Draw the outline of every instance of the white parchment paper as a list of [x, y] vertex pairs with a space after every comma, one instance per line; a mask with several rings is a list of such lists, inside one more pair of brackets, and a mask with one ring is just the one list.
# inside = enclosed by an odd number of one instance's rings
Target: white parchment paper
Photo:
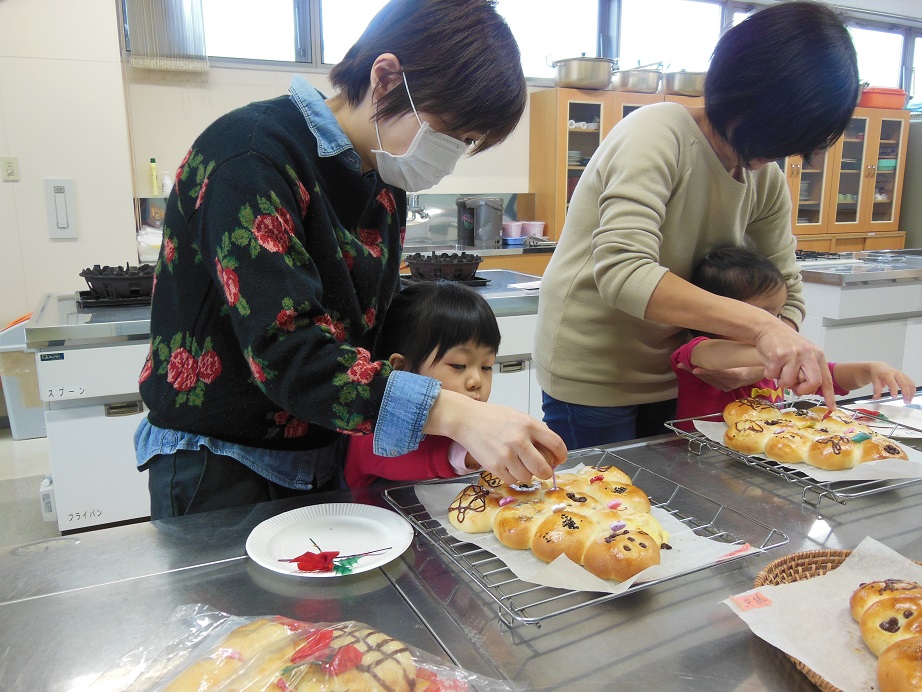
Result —
[[[894, 480], [914, 478], [922, 478], [922, 452], [908, 447], [892, 440], [906, 452], [909, 460], [887, 459], [862, 463], [851, 469], [832, 471], [818, 468], [805, 463], [799, 464], [779, 464], [787, 468], [802, 472], [814, 480], [821, 482], [864, 480]], [[709, 439], [722, 445], [727, 425], [722, 422], [694, 420], [695, 428]], [[760, 455], [753, 455], [759, 458], [765, 458]]]
[[629, 580], [621, 582], [600, 579], [562, 555], [550, 564], [536, 558], [530, 550], [515, 550], [502, 545], [492, 532], [475, 534], [458, 531], [448, 521], [448, 508], [457, 495], [469, 482], [442, 484], [419, 484], [415, 486], [417, 496], [432, 518], [437, 520], [452, 537], [477, 545], [500, 558], [519, 579], [531, 583], [564, 589], [613, 593], [625, 592], [633, 583], [670, 577], [699, 567], [708, 566], [728, 557], [754, 552], [749, 546], [739, 546], [700, 537], [685, 524], [677, 520], [664, 510], [653, 508], [651, 513], [670, 535], [668, 542], [672, 550], [661, 550], [661, 564], [650, 567]]
[[840, 567], [820, 577], [778, 586], [765, 586], [745, 592], [736, 597], [758, 594], [770, 600], [772, 605], [743, 611], [731, 597], [723, 601], [749, 626], [753, 633], [789, 655], [795, 657], [822, 677], [845, 692], [864, 692], [877, 689], [876, 658], [864, 644], [858, 624], [851, 616], [849, 602], [851, 595], [860, 584], [882, 579], [903, 579], [922, 583], [922, 567], [869, 537], [864, 539]]

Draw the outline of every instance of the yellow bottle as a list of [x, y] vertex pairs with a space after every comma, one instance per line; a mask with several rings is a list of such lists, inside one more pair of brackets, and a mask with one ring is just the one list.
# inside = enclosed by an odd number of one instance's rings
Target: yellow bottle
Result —
[[150, 158], [150, 173], [151, 191], [153, 196], [157, 197], [161, 196], [161, 191], [160, 184], [157, 173], [156, 160], [155, 158]]

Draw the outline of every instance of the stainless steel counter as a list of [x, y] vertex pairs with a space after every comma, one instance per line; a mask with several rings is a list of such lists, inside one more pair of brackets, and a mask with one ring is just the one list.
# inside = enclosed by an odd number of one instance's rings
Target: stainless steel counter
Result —
[[897, 281], [922, 281], [922, 258], [917, 251], [879, 251], [848, 253], [840, 253], [839, 259], [807, 260], [800, 263], [802, 277], [805, 282], [820, 283], [844, 286]]
[[0, 555], [0, 689], [70, 690], [86, 685], [110, 664], [151, 637], [178, 604], [205, 603], [237, 615], [278, 614], [315, 621], [358, 619], [475, 672], [519, 681], [531, 689], [625, 689], [701, 691], [814, 689], [782, 654], [756, 637], [720, 600], [751, 587], [758, 572], [769, 561], [797, 551], [827, 548], [853, 548], [868, 534], [911, 559], [922, 560], [922, 531], [918, 519], [922, 484], [814, 509], [802, 505], [800, 488], [711, 450], [700, 456], [689, 453], [684, 439], [665, 436], [611, 447], [619, 456], [787, 533], [791, 542], [776, 550], [710, 568], [614, 600], [550, 618], [539, 626], [502, 623], [491, 600], [421, 535], [399, 559], [378, 570], [330, 581], [277, 575], [250, 563], [243, 548], [249, 531], [265, 518], [306, 504], [349, 500], [386, 506], [378, 490], [320, 495], [164, 521], [124, 526], [3, 551]]
[[149, 338], [149, 306], [131, 306], [82, 308], [78, 306], [76, 293], [44, 294], [24, 330], [28, 348], [40, 348], [61, 345], [65, 341], [73, 345], [110, 343], [133, 340], [143, 340]]
[[[24, 330], [29, 349], [60, 346], [66, 341], [70, 345], [95, 345], [148, 339], [150, 330], [150, 306], [131, 306], [83, 308], [78, 306], [76, 293], [44, 294]], [[508, 270], [491, 269], [478, 271], [478, 276], [489, 279], [489, 284], [475, 288], [484, 295], [498, 316], [533, 314], [537, 311], [537, 292], [511, 288], [509, 284], [533, 281], [539, 277]]]

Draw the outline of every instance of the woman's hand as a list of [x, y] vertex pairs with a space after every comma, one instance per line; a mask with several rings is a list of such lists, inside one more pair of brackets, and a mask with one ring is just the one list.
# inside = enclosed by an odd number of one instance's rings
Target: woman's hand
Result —
[[779, 319], [770, 319], [757, 335], [755, 345], [764, 360], [766, 377], [777, 380], [780, 388], [789, 389], [799, 395], [818, 393], [822, 395], [828, 408], [836, 409], [832, 377], [822, 350]]
[[480, 465], [507, 483], [526, 482], [535, 477], [546, 479], [550, 477], [553, 468], [565, 460], [567, 451], [562, 439], [541, 421], [509, 407], [475, 401], [464, 395], [443, 389], [430, 412], [430, 416], [423, 430], [427, 433], [444, 435], [460, 443]]

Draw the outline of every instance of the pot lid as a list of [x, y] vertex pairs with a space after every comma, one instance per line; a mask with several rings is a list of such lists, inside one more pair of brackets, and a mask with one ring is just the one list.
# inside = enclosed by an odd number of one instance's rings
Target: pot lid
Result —
[[584, 53], [579, 57], [555, 60], [551, 65], [553, 67], [571, 62], [603, 62], [612, 65], [617, 65], [617, 59], [601, 57], [587, 57], [585, 53]]

